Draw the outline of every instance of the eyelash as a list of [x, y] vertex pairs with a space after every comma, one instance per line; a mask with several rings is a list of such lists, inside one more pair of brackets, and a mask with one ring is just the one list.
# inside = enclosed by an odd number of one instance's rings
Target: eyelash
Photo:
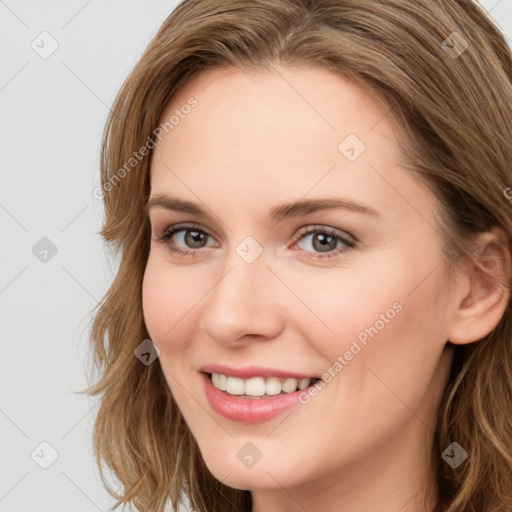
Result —
[[[308, 235], [312, 233], [321, 233], [332, 237], [343, 243], [344, 247], [339, 248], [327, 253], [312, 253], [316, 256], [308, 256], [312, 258], [325, 259], [339, 255], [344, 253], [356, 246], [356, 242], [350, 239], [343, 237], [332, 229], [327, 227], [311, 226], [301, 232], [294, 240], [294, 244], [300, 241]], [[198, 232], [207, 236], [211, 236], [208, 232], [196, 225], [192, 224], [180, 225], [172, 226], [167, 228], [160, 233], [156, 239], [157, 242], [163, 243], [167, 243], [173, 235], [182, 231], [193, 231]], [[189, 250], [173, 247], [168, 243], [169, 252], [183, 256], [188, 256], [201, 249]], [[304, 251], [309, 253], [311, 251]]]

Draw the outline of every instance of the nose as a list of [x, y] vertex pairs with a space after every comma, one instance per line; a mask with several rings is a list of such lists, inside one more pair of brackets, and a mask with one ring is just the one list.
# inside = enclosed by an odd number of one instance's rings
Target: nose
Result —
[[286, 299], [283, 295], [283, 285], [271, 270], [267, 266], [267, 262], [263, 253], [254, 261], [250, 263], [243, 260], [234, 250], [225, 263], [214, 286], [205, 298], [207, 302], [200, 319], [199, 328], [212, 339], [227, 346], [238, 346], [242, 341], [256, 338], [260, 341], [272, 339], [278, 336], [283, 329], [286, 312]]

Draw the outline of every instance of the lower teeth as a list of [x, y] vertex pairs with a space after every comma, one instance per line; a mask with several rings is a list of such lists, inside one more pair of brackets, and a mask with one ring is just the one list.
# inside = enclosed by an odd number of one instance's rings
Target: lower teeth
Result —
[[[257, 396], [243, 395], [233, 394], [226, 391], [224, 392], [228, 394], [229, 395], [235, 397], [245, 398], [252, 399], [258, 399], [262, 398], [261, 396]], [[263, 395], [266, 396], [268, 395]]]
[[[260, 396], [242, 395], [236, 394], [232, 394], [226, 391], [223, 391], [226, 393], [231, 396], [236, 397], [248, 399], [260, 399], [266, 397], [277, 396], [279, 395], [267, 395], [267, 394]], [[286, 394], [288, 393], [282, 392], [278, 394], [280, 395], [282, 394]]]

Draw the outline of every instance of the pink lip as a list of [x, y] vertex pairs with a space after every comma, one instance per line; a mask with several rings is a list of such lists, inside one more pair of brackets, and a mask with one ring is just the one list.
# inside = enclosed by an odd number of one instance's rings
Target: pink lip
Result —
[[236, 368], [221, 364], [208, 364], [210, 365], [205, 365], [199, 368], [200, 371], [207, 373], [216, 373], [246, 379], [254, 377], [269, 377], [273, 376], [283, 378], [297, 378], [295, 379], [308, 378], [315, 379], [320, 377], [311, 375], [301, 374], [294, 372], [262, 367], [250, 366], [252, 367]]
[[199, 374], [203, 381], [206, 396], [211, 406], [217, 413], [230, 420], [248, 424], [262, 422], [270, 419], [278, 415], [293, 406], [299, 403], [298, 398], [300, 393], [306, 390], [301, 390], [286, 394], [277, 395], [255, 399], [240, 398], [229, 394], [214, 387], [208, 375], [204, 372]]

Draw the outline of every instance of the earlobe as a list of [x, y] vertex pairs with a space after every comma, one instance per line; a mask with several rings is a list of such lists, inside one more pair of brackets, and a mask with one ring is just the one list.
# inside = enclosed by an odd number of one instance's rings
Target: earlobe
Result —
[[495, 226], [489, 230], [478, 235], [475, 240], [475, 254], [480, 262], [481, 267], [474, 265], [468, 266], [461, 280], [465, 293], [459, 303], [448, 334], [448, 340], [454, 344], [468, 344], [482, 339], [496, 328], [508, 306], [510, 295], [508, 285], [511, 274], [511, 258], [509, 240], [505, 232], [500, 228]]

